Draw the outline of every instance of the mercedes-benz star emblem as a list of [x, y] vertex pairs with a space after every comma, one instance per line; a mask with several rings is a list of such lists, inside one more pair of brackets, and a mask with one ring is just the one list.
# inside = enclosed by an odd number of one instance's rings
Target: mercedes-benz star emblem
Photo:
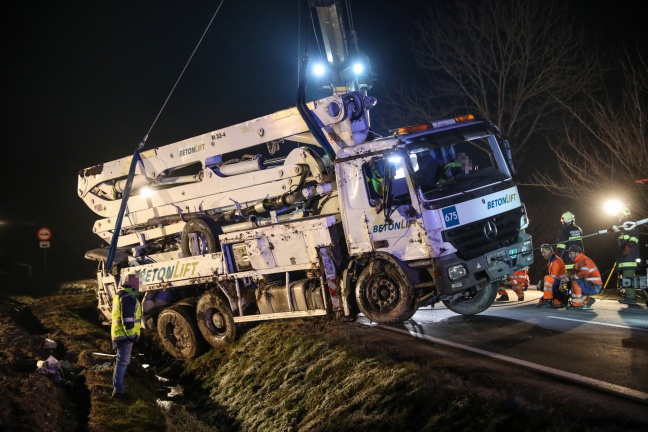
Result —
[[483, 231], [486, 238], [490, 240], [494, 240], [496, 238], [497, 234], [497, 228], [496, 224], [492, 221], [489, 221], [484, 224]]

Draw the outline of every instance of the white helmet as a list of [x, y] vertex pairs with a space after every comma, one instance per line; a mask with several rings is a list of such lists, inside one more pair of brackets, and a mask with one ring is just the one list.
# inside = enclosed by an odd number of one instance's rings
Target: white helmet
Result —
[[564, 213], [563, 213], [561, 217], [561, 222], [564, 224], [573, 223], [575, 220], [575, 215], [568, 211]]

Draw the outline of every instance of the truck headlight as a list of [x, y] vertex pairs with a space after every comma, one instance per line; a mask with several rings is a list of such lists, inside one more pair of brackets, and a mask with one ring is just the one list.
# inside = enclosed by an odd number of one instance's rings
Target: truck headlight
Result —
[[467, 275], [467, 269], [464, 264], [460, 264], [448, 268], [447, 273], [448, 271], [448, 276], [451, 281], [459, 280]]
[[532, 250], [532, 245], [530, 240], [526, 240], [528, 241], [524, 241], [522, 247], [521, 252], [527, 252]]

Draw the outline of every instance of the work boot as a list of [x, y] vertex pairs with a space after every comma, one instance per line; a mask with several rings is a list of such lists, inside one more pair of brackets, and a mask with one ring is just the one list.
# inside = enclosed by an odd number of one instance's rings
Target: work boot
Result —
[[518, 297], [518, 301], [524, 301], [524, 296], [520, 296], [522, 297]]
[[587, 303], [586, 306], [588, 306], [590, 309], [591, 307], [596, 301], [597, 300], [591, 297], [590, 298]]
[[619, 303], [624, 304], [636, 304], [636, 298], [634, 297], [627, 297], [627, 296], [618, 300]]
[[548, 307], [557, 308], [561, 308], [565, 306], [561, 301], [554, 299], [551, 303], [550, 307], [549, 305]]
[[566, 309], [571, 310], [582, 310], [583, 308], [583, 306], [579, 306], [569, 305], [571, 306], [567, 306]]
[[507, 294], [505, 294], [501, 295], [498, 299], [497, 297], [497, 301], [509, 301], [509, 298]]
[[551, 308], [552, 306], [552, 300], [548, 299], [546, 300], [543, 298], [541, 298], [536, 306], [538, 308]]
[[111, 398], [118, 399], [125, 399], [127, 398], [127, 394], [124, 392], [117, 392], [115, 388], [111, 394]]

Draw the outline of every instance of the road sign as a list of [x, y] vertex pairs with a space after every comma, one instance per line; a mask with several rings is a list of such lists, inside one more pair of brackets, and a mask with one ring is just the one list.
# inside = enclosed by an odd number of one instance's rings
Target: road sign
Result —
[[51, 239], [52, 233], [50, 229], [45, 227], [43, 227], [38, 230], [37, 235], [38, 239], [41, 241], [48, 241]]
[[40, 241], [40, 248], [45, 249], [50, 247], [50, 242], [48, 241]]

